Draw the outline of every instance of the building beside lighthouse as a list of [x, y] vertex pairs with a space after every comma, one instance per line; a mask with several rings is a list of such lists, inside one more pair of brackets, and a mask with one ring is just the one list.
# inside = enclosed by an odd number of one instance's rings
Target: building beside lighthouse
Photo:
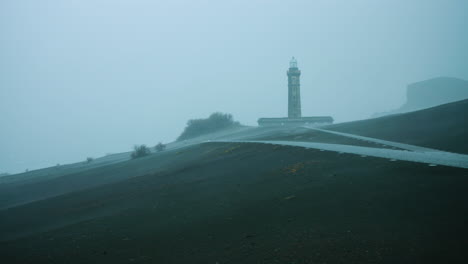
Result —
[[301, 72], [297, 65], [297, 60], [293, 57], [290, 62], [289, 68], [287, 72], [288, 82], [288, 117], [282, 118], [260, 118], [257, 123], [261, 126], [272, 126], [291, 125], [298, 126], [310, 124], [329, 124], [333, 123], [333, 118], [329, 116], [320, 116], [302, 117], [301, 106], [300, 80]]

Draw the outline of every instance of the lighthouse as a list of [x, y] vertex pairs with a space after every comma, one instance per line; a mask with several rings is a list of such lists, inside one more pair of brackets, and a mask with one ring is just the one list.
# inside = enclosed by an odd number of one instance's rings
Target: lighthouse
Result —
[[302, 116], [301, 107], [300, 80], [301, 72], [297, 65], [297, 61], [293, 56], [289, 64], [289, 69], [287, 70], [288, 84], [288, 117], [266, 118], [259, 118], [257, 123], [261, 126], [287, 126], [291, 127], [306, 126], [304, 125], [311, 126], [332, 124], [334, 120], [331, 116]]
[[288, 80], [288, 118], [293, 119], [301, 119], [301, 107], [300, 84], [300, 78], [301, 72], [297, 66], [297, 60], [293, 57], [291, 58], [289, 69], [287, 72]]

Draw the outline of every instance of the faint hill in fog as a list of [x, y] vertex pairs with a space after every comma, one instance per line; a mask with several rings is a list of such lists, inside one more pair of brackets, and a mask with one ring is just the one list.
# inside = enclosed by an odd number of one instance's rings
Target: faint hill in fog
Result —
[[468, 81], [456, 78], [446, 77], [435, 78], [410, 84], [407, 87], [407, 101], [398, 109], [392, 111], [373, 114], [373, 117], [380, 117], [386, 115], [409, 112], [432, 107], [439, 105], [466, 99], [468, 98]]

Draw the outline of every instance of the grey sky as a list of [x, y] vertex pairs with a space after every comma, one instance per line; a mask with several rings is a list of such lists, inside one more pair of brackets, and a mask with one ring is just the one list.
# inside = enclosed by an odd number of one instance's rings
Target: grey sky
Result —
[[160, 141], [172, 141], [179, 135], [188, 119], [207, 116], [214, 111], [228, 112], [244, 124], [255, 125], [258, 117], [277, 117], [287, 115], [287, 83], [286, 72], [290, 57], [295, 55], [302, 71], [301, 85], [303, 115], [332, 115], [338, 122], [367, 118], [373, 113], [397, 108], [405, 100], [405, 87], [409, 83], [439, 76], [448, 76], [468, 79], [468, 1], [432, 0], [352, 1], [348, 0], [298, 1], [250, 0], [220, 1], [64, 0], [5, 0], [0, 2], [0, 171], [14, 172], [83, 160], [88, 156], [100, 156], [106, 153], [126, 151], [138, 142], [153, 145]]

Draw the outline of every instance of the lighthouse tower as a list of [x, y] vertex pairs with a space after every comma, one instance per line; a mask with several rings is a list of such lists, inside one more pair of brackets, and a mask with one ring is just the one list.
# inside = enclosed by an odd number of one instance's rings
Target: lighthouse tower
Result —
[[297, 126], [324, 124], [332, 124], [334, 120], [331, 116], [309, 116], [303, 117], [301, 111], [300, 81], [300, 77], [301, 73], [297, 66], [297, 60], [293, 57], [290, 62], [290, 66], [287, 72], [288, 80], [288, 117], [270, 118], [259, 118], [257, 123], [261, 126]]
[[287, 72], [288, 80], [288, 118], [293, 119], [301, 119], [301, 110], [300, 87], [300, 78], [301, 72], [297, 66], [297, 60], [293, 57], [290, 62], [290, 66]]

